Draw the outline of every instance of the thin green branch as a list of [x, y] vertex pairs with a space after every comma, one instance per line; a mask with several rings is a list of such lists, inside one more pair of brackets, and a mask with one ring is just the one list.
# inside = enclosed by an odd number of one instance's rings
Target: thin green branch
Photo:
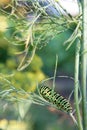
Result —
[[53, 92], [55, 88], [55, 84], [56, 80], [55, 82], [56, 78], [55, 80], [56, 76], [57, 70], [58, 59], [58, 55], [56, 55], [56, 59], [55, 68], [54, 74], [53, 85]]
[[76, 45], [76, 49], [75, 62], [75, 86], [74, 93], [75, 103], [76, 113], [78, 126], [79, 130], [83, 130], [82, 125], [80, 112], [79, 107], [79, 100], [78, 96], [79, 86], [79, 60], [80, 46], [80, 40], [79, 40]]
[[86, 100], [87, 100], [86, 97], [86, 81], [87, 69], [86, 65], [87, 61], [87, 53], [83, 53], [87, 50], [87, 0], [82, 0], [82, 17], [83, 15], [82, 19], [83, 17], [82, 21], [83, 19], [82, 24], [82, 29], [83, 27], [82, 34], [83, 34], [82, 39], [82, 75], [81, 73], [82, 78], [81, 76], [82, 82], [82, 108], [83, 122], [83, 126], [84, 130], [87, 130], [87, 115]]

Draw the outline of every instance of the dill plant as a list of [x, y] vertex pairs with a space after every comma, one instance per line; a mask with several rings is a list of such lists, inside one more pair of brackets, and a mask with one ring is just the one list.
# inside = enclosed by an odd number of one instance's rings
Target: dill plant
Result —
[[[68, 12], [61, 7], [59, 2], [57, 1], [50, 0], [44, 5], [38, 1], [34, 1], [28, 0], [27, 2], [25, 1], [12, 0], [7, 6], [3, 7], [0, 8], [0, 10], [1, 14], [6, 16], [8, 20], [9, 20], [13, 23], [7, 28], [7, 30], [5, 33], [5, 38], [11, 42], [14, 45], [19, 47], [22, 46], [23, 50], [19, 52], [18, 51], [18, 55], [23, 55], [18, 67], [18, 71], [24, 70], [31, 63], [37, 49], [40, 49], [48, 43], [50, 39], [54, 38], [55, 36], [68, 30], [72, 30], [72, 33], [70, 37], [64, 43], [65, 47], [66, 45], [66, 50], [70, 49], [70, 47], [72, 47], [74, 42], [76, 41], [76, 45], [75, 66], [75, 86], [74, 91], [76, 114], [77, 119], [78, 127], [79, 130], [87, 130], [87, 124], [86, 126], [87, 119], [86, 104], [87, 102], [86, 95], [86, 48], [87, 44], [86, 38], [87, 40], [86, 33], [86, 24], [87, 19], [86, 15], [87, 11], [86, 7], [87, 5], [86, 0], [84, 0], [79, 4], [82, 8], [82, 14], [76, 17], [72, 17]], [[11, 89], [5, 91], [0, 92], [0, 96], [3, 97], [7, 97], [9, 101], [10, 96], [13, 96], [9, 94], [16, 93], [20, 95], [26, 95], [25, 99], [21, 97], [14, 97], [10, 100], [26, 101], [28, 102], [30, 101], [37, 104], [44, 105], [49, 104], [43, 100], [40, 96], [35, 93], [29, 93], [22, 89], [16, 90], [6, 78], [6, 77], [1, 76], [1, 80], [3, 80], [3, 83], [6, 82], [6, 84], [11, 86]], [[78, 94], [79, 88], [79, 79], [80, 61], [82, 66], [82, 83], [81, 87], [82, 97], [82, 110], [83, 114], [82, 121], [83, 119], [83, 124], [82, 124], [78, 101], [79, 102]], [[58, 11], [59, 11], [56, 5], [56, 1], [61, 8], [64, 13], [61, 12], [61, 10], [59, 14]], [[54, 12], [49, 13], [49, 8], [53, 10], [54, 8]], [[81, 62], [80, 59], [80, 55], [82, 56], [82, 60]], [[8, 36], [8, 31], [11, 32]], [[7, 95], [7, 93], [9, 93], [8, 97]], [[82, 46], [82, 49], [79, 47]]]

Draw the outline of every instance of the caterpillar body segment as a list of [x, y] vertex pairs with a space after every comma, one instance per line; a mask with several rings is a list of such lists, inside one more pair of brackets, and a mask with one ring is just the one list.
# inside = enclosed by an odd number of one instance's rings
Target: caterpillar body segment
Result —
[[54, 104], [56, 108], [67, 113], [72, 113], [72, 108], [68, 100], [64, 98], [64, 97], [57, 93], [53, 90], [47, 86], [41, 86], [39, 90], [40, 95], [47, 101], [53, 104], [53, 106]]

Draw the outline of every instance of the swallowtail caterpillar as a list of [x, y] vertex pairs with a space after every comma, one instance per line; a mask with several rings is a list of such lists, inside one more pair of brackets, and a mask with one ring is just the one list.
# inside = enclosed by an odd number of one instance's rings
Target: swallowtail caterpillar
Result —
[[73, 111], [71, 105], [68, 100], [56, 92], [51, 88], [47, 86], [43, 85], [41, 85], [39, 89], [39, 92], [42, 97], [47, 101], [52, 104], [54, 105], [52, 106], [54, 106], [58, 109], [64, 112], [65, 112], [70, 115], [74, 122], [77, 124], [77, 122], [74, 116], [73, 115]]

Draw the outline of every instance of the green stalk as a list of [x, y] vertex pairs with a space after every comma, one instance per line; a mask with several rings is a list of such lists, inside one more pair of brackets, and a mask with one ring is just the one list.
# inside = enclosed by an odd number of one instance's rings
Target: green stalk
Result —
[[56, 78], [57, 69], [58, 59], [58, 55], [56, 55], [56, 59], [55, 68], [53, 81], [53, 92], [55, 88], [55, 86], [56, 80], [55, 82]]
[[79, 130], [83, 130], [82, 125], [80, 112], [79, 107], [79, 100], [78, 96], [79, 86], [79, 60], [80, 46], [80, 41], [78, 38], [78, 41], [76, 45], [76, 49], [75, 60], [75, 87], [74, 92], [75, 106], [76, 110], [77, 122]]
[[81, 73], [82, 78], [81, 76], [82, 82], [82, 109], [83, 123], [83, 129], [86, 130], [87, 130], [87, 112], [86, 108], [87, 110], [86, 105], [86, 99], [87, 101], [86, 96], [86, 76], [87, 70], [86, 66], [87, 58], [87, 52], [86, 54], [87, 48], [87, 0], [82, 0], [82, 19], [83, 17], [82, 26], [82, 35], [83, 33], [82, 38], [82, 75]]

